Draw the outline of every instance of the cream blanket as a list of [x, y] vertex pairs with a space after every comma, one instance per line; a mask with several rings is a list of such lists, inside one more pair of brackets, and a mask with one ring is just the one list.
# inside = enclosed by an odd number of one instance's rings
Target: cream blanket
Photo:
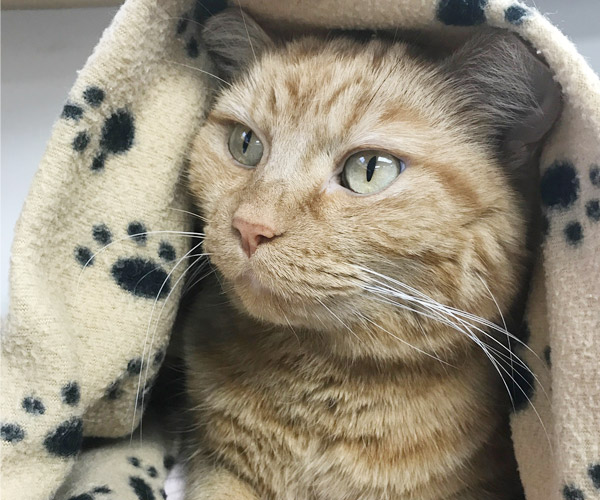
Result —
[[[145, 425], [143, 439], [127, 437], [137, 426], [169, 340], [194, 239], [176, 232], [191, 228], [182, 178], [188, 144], [202, 120], [212, 80], [204, 71], [210, 70], [198, 33], [204, 19], [225, 7], [220, 0], [127, 0], [78, 77], [55, 127], [17, 227], [12, 256], [10, 311], [2, 339], [1, 406], [2, 495], [4, 499], [151, 500], [160, 498], [166, 474], [172, 463], [170, 438]], [[527, 500], [600, 500], [600, 264], [600, 81], [569, 41], [536, 10], [513, 0], [240, 0], [242, 6], [269, 26], [422, 30], [444, 41], [486, 25], [512, 30], [529, 40], [547, 60], [564, 92], [565, 105], [562, 117], [545, 147], [540, 162], [541, 190], [548, 233], [539, 252], [527, 313], [529, 350], [518, 351], [537, 376], [516, 372], [515, 405], [511, 428]], [[84, 436], [125, 438], [110, 444], [81, 448]]]

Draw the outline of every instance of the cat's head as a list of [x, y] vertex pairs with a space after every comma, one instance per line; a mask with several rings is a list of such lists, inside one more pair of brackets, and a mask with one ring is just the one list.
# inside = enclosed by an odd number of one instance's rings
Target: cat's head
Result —
[[247, 15], [242, 17], [239, 11], [226, 12], [210, 20], [205, 28], [206, 43], [228, 85], [224, 85], [194, 143], [191, 156], [190, 189], [206, 221], [204, 247], [223, 278], [226, 290], [238, 305], [253, 316], [267, 322], [330, 333], [334, 343], [351, 351], [383, 356], [410, 352], [409, 344], [425, 351], [464, 341], [465, 336], [448, 328], [461, 323], [448, 306], [496, 321], [499, 308], [506, 312], [520, 287], [526, 261], [527, 216], [517, 173], [535, 171], [536, 148], [558, 115], [560, 95], [547, 69], [516, 36], [498, 33], [476, 36], [453, 55], [432, 62], [405, 44], [386, 40], [357, 41], [349, 38], [303, 38], [284, 43], [273, 42]]

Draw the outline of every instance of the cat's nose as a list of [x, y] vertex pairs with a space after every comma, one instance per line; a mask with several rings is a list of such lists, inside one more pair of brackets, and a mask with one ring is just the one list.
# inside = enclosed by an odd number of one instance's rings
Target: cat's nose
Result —
[[260, 244], [272, 239], [277, 235], [274, 229], [264, 224], [254, 223], [240, 217], [234, 217], [232, 223], [233, 228], [239, 232], [243, 250], [249, 258], [253, 255]]

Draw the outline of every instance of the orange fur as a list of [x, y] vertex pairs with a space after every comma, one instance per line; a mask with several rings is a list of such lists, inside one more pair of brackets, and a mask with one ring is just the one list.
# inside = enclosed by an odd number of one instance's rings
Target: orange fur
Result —
[[[521, 205], [489, 143], [459, 111], [460, 93], [435, 65], [412, 55], [405, 44], [373, 40], [365, 44], [345, 39], [303, 38], [264, 52], [246, 73], [221, 93], [193, 145], [189, 178], [190, 189], [207, 220], [205, 245], [232, 305], [225, 304], [216, 281], [202, 296], [202, 304], [188, 318], [186, 350], [189, 388], [195, 430], [190, 437], [189, 499], [313, 499], [317, 500], [384, 499], [513, 499], [519, 487], [508, 437], [506, 394], [496, 370], [471, 339], [446, 324], [386, 302], [363, 287], [376, 281], [398, 289], [395, 283], [363, 270], [367, 268], [417, 289], [438, 302], [499, 322], [498, 306], [505, 314], [516, 296], [526, 268], [526, 222]], [[385, 150], [404, 160], [408, 168], [386, 189], [369, 197], [353, 194], [337, 185], [337, 171], [351, 153], [367, 149]], [[232, 122], [246, 123], [263, 140], [264, 154], [256, 169], [243, 169], [231, 158], [227, 144]], [[270, 225], [278, 236], [260, 245], [250, 260], [243, 252], [231, 219], [241, 214], [247, 220]]]

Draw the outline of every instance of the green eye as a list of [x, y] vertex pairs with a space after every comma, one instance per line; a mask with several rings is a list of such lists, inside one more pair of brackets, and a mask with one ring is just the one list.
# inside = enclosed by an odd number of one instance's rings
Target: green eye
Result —
[[403, 161], [387, 153], [373, 150], [368, 150], [357, 153], [349, 157], [346, 162], [342, 174], [342, 184], [347, 188], [359, 194], [368, 194], [375, 193], [382, 190], [392, 183], [400, 173], [404, 172], [405, 166]]
[[261, 160], [263, 153], [263, 144], [253, 130], [246, 126], [241, 124], [236, 124], [232, 131], [229, 140], [229, 150], [233, 157], [240, 163], [247, 166], [252, 167], [256, 166]]

